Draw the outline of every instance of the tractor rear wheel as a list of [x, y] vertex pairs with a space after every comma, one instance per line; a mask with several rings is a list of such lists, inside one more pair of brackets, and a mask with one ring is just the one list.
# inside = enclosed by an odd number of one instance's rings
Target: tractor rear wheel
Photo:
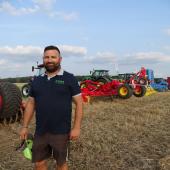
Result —
[[127, 99], [131, 97], [133, 93], [132, 90], [129, 85], [123, 84], [124, 85], [120, 85], [118, 88], [118, 96], [123, 99]]
[[136, 86], [136, 88], [134, 88], [133, 94], [135, 95], [133, 96], [139, 97], [143, 97], [145, 95], [146, 91], [146, 87], [144, 86]]
[[110, 80], [106, 78], [100, 78], [96, 80], [98, 82], [102, 85], [108, 82], [110, 82]]
[[15, 85], [11, 83], [7, 82], [1, 82], [0, 85], [0, 119], [1, 121], [5, 119], [8, 122], [12, 121], [13, 122], [21, 118], [21, 111], [20, 109], [22, 100], [21, 93], [18, 87]]
[[25, 86], [24, 84], [21, 90], [23, 98], [24, 97], [28, 97], [29, 96], [29, 92], [30, 86], [29, 84], [25, 84]]

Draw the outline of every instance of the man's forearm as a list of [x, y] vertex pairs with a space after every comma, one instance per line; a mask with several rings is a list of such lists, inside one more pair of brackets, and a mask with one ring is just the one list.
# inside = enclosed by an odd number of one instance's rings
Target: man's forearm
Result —
[[83, 113], [82, 109], [83, 111], [82, 107], [82, 103], [81, 103], [77, 105], [75, 111], [75, 115], [73, 128], [80, 128], [81, 127], [81, 123], [83, 115]]
[[34, 114], [34, 102], [33, 102], [29, 100], [26, 106], [24, 113], [23, 127], [27, 128]]

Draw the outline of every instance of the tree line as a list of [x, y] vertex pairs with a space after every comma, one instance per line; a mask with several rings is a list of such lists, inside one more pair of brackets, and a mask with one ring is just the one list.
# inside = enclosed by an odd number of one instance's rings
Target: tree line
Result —
[[[0, 82], [4, 82], [19, 83], [27, 83], [31, 80], [32, 76], [29, 76], [25, 77], [21, 77], [7, 78], [0, 78]], [[87, 76], [76, 76], [76, 77], [78, 81], [82, 81], [84, 78], [85, 77]]]

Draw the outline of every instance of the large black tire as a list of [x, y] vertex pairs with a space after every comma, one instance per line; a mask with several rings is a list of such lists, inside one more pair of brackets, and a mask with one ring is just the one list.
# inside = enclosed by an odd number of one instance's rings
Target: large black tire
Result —
[[143, 97], [145, 95], [146, 91], [146, 87], [144, 86], [140, 86], [136, 87], [139, 89], [137, 91], [135, 88], [133, 92], [134, 96], [139, 97]]
[[125, 84], [121, 85], [118, 87], [118, 96], [123, 99], [127, 99], [131, 97], [133, 94], [133, 92], [129, 85]]
[[1, 99], [0, 106], [0, 118], [1, 120], [5, 118], [6, 119], [13, 118], [20, 113], [20, 109], [22, 100], [21, 93], [18, 87], [15, 85], [11, 83], [7, 82], [1, 82], [0, 85], [0, 101]]
[[28, 97], [29, 96], [30, 84], [26, 84], [22, 86], [21, 92], [23, 97]]
[[95, 81], [99, 82], [101, 84], [106, 84], [104, 83], [110, 82], [110, 80], [104, 77], [103, 78], [101, 77]]

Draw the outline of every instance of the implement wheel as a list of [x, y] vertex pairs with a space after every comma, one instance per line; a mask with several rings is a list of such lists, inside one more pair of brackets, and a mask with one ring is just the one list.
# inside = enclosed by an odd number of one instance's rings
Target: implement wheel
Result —
[[119, 86], [118, 91], [118, 96], [123, 99], [127, 99], [131, 97], [133, 93], [131, 88], [127, 85], [123, 84], [124, 85]]
[[133, 94], [135, 95], [133, 96], [139, 97], [143, 97], [145, 95], [146, 91], [146, 87], [144, 86], [136, 86], [136, 88], [134, 88]]
[[87, 86], [85, 82], [84, 83], [80, 83], [80, 88], [83, 89], [81, 88], [86, 88]]

